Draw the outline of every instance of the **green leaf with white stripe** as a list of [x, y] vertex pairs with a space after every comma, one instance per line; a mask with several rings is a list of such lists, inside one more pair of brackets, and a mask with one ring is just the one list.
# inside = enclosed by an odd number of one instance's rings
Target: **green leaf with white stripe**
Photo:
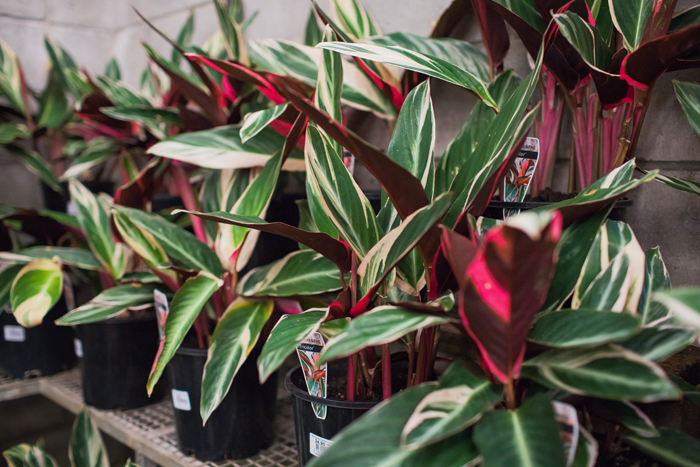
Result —
[[365, 348], [389, 343], [394, 341], [406, 334], [415, 330], [450, 323], [450, 318], [412, 312], [396, 306], [380, 306], [352, 320], [344, 332], [328, 341], [317, 362], [318, 367], [325, 362], [348, 356]]
[[646, 438], [659, 436], [659, 432], [646, 414], [633, 404], [628, 402], [610, 401], [604, 401], [605, 408], [612, 413], [619, 422], [628, 429], [638, 435]]
[[22, 268], [15, 277], [11, 287], [10, 296], [12, 311], [18, 323], [25, 327], [33, 327], [42, 323], [44, 317], [57, 302], [63, 291], [63, 275], [60, 263], [45, 259], [36, 259]]
[[[435, 175], [435, 185], [436, 193], [443, 193], [448, 191], [456, 175], [460, 168], [476, 149], [481, 135], [486, 132], [489, 124], [495, 118], [496, 113], [482, 101], [477, 101], [472, 109], [468, 119], [464, 124], [457, 135], [450, 143], [437, 164]], [[489, 85], [489, 91], [498, 104], [500, 108], [515, 91], [519, 80], [514, 74], [512, 70], [506, 70], [495, 78]]]
[[100, 293], [87, 303], [71, 311], [56, 321], [57, 325], [69, 325], [84, 324], [102, 321], [117, 315], [128, 309], [143, 309], [153, 307], [155, 285], [132, 283], [133, 284], [122, 285], [110, 288]]
[[[250, 42], [250, 53], [252, 61], [257, 65], [259, 69], [297, 78], [312, 87], [316, 87], [319, 69], [322, 58], [322, 51], [316, 48], [304, 46], [290, 41], [267, 39], [258, 39]], [[342, 102], [351, 107], [373, 113], [381, 118], [388, 119], [394, 119], [396, 115], [393, 105], [390, 101], [358, 66], [350, 62], [342, 61], [343, 73]]]
[[620, 312], [624, 311], [629, 313], [636, 314], [643, 285], [644, 277], [644, 253], [637, 243], [638, 251], [622, 253], [613, 258], [608, 267], [595, 278], [581, 298], [579, 307], [584, 308], [615, 311]]
[[200, 272], [197, 276], [189, 278], [175, 294], [170, 304], [170, 309], [166, 321], [164, 331], [164, 344], [159, 350], [147, 383], [147, 390], [150, 395], [161, 376], [167, 364], [173, 356], [204, 306], [209, 299], [223, 283], [220, 279], [206, 272]]
[[397, 46], [447, 61], [473, 74], [483, 81], [488, 83], [489, 77], [489, 61], [487, 55], [468, 42], [460, 39], [440, 38], [431, 38], [403, 32], [395, 32], [388, 34], [367, 38], [363, 42], [384, 46]]
[[[231, 214], [243, 216], [263, 216], [276, 186], [282, 163], [282, 153], [281, 151], [267, 161], [256, 177], [252, 180], [230, 210]], [[240, 271], [246, 264], [257, 239], [258, 232], [254, 231], [246, 245], [247, 250], [243, 250], [244, 242], [249, 233], [250, 229], [243, 227], [227, 224], [220, 224], [215, 243], [216, 252], [221, 262], [225, 267], [236, 268]]]
[[241, 142], [245, 144], [248, 140], [256, 135], [284, 113], [288, 106], [288, 104], [282, 104], [259, 111], [248, 113], [244, 118], [243, 123], [240, 129]]
[[39, 101], [39, 113], [36, 120], [36, 128], [60, 128], [70, 116], [68, 104], [64, 88], [60, 85], [58, 73], [52, 70], [49, 74], [49, 80], [46, 86], [42, 92]]
[[201, 416], [205, 424], [209, 417], [228, 392], [236, 374], [245, 361], [255, 345], [265, 324], [271, 315], [273, 308], [273, 301], [251, 301], [244, 299], [237, 299], [225, 312], [213, 333], [202, 378]]
[[652, 300], [661, 304], [668, 308], [675, 318], [684, 326], [692, 330], [700, 337], [700, 288], [692, 287], [656, 292], [652, 295]]
[[75, 207], [78, 220], [86, 236], [90, 248], [97, 258], [114, 278], [118, 279], [124, 274], [127, 261], [127, 251], [124, 244], [115, 242], [112, 235], [110, 224], [110, 217], [107, 209], [99, 199], [83, 185], [76, 180], [70, 180], [70, 187], [71, 200]]
[[652, 12], [654, 0], [609, 0], [610, 7], [610, 11], [615, 28], [622, 34], [624, 46], [630, 54], [640, 46], [644, 29], [648, 19]]
[[486, 378], [482, 376], [476, 376], [458, 364], [452, 364], [440, 379], [439, 388], [426, 396], [418, 405], [404, 427], [402, 433], [402, 444], [411, 449], [425, 446], [445, 439], [464, 430], [478, 421], [485, 412], [501, 401], [503, 392], [502, 387], [493, 384]]
[[648, 359], [659, 362], [664, 360], [691, 344], [695, 339], [694, 334], [684, 329], [673, 327], [657, 326], [643, 329], [637, 334], [626, 340], [619, 342], [619, 345], [624, 347]]
[[312, 7], [306, 23], [304, 41], [304, 45], [311, 47], [315, 46], [320, 42], [322, 42], [323, 30], [319, 27], [315, 12]]
[[549, 346], [561, 348], [596, 345], [628, 338], [637, 332], [639, 325], [638, 320], [629, 314], [587, 309], [569, 309], [543, 314], [537, 318], [528, 336], [530, 341]]
[[101, 76], [96, 79], [96, 84], [116, 106], [130, 106], [135, 105], [151, 107], [149, 100], [137, 90], [123, 81], [117, 81], [105, 76]]
[[20, 67], [18, 59], [14, 51], [0, 38], [0, 91], [7, 99], [12, 107], [20, 113], [25, 114], [26, 112], [22, 95], [21, 84]]
[[642, 325], [647, 326], [652, 325], [667, 318], [669, 312], [662, 305], [651, 300], [652, 293], [671, 288], [671, 283], [669, 274], [660, 252], [659, 246], [645, 251], [645, 274], [643, 291], [639, 302], [638, 313]]
[[345, 467], [423, 467], [429, 465], [444, 467], [462, 467], [477, 464], [479, 454], [471, 440], [471, 431], [463, 432], [444, 441], [420, 449], [412, 450], [400, 446], [401, 433], [403, 428], [418, 404], [431, 392], [437, 389], [437, 383], [431, 382], [407, 389], [378, 405], [365, 415], [335, 436], [332, 444], [326, 449], [321, 457], [312, 459], [307, 467], [331, 467], [341, 465]]
[[245, 46], [244, 38], [239, 25], [222, 0], [214, 0], [217, 14], [224, 41], [224, 45], [230, 60], [234, 60], [244, 65], [248, 66], [248, 57]]
[[120, 211], [114, 210], [113, 215], [114, 222], [123, 240], [139, 257], [145, 261], [147, 265], [153, 269], [158, 269], [159, 265], [168, 262], [168, 257], [163, 248], [155, 239], [152, 234], [138, 227], [131, 221], [127, 215]]
[[497, 104], [488, 91], [486, 83], [471, 72], [440, 58], [396, 46], [386, 46], [371, 44], [353, 44], [341, 42], [326, 42], [318, 45], [318, 47], [350, 55], [359, 58], [396, 66], [428, 75], [465, 88], [473, 92], [489, 106], [498, 109]]
[[[208, 168], [225, 169], [245, 168], [262, 166], [277, 153], [281, 151], [286, 138], [270, 128], [264, 128], [255, 136], [250, 139], [244, 144], [241, 139], [240, 133], [241, 125], [226, 125], [207, 130], [185, 133], [166, 139], [152, 146], [148, 151], [151, 154]], [[283, 166], [283, 170], [303, 171], [305, 168], [301, 151], [295, 148]]]
[[615, 344], [607, 344], [599, 347], [587, 349], [553, 350], [548, 351], [528, 360], [523, 363], [523, 376], [534, 380], [543, 385], [567, 391], [571, 393], [615, 400], [647, 402], [679, 398], [682, 394], [657, 364]]
[[544, 394], [539, 394], [525, 401], [521, 407], [514, 411], [504, 410], [489, 411], [475, 426], [473, 439], [483, 457], [483, 464], [492, 467], [565, 467], [566, 463], [563, 446], [559, 436], [559, 426], [555, 419], [551, 403]]
[[328, 314], [328, 309], [315, 308], [296, 315], [284, 314], [273, 329], [263, 347], [257, 362], [261, 382], [265, 382], [272, 373], [276, 371], [284, 362], [307, 337], [318, 330]]
[[339, 269], [334, 263], [312, 250], [306, 249], [288, 254], [283, 258], [267, 265], [252, 270], [239, 282], [239, 293], [244, 296], [272, 296], [281, 297], [297, 295], [315, 295], [338, 290], [342, 287]]
[[95, 138], [87, 144], [86, 150], [73, 160], [61, 177], [61, 180], [67, 180], [79, 176], [84, 172], [104, 162], [115, 155], [119, 150], [121, 146], [110, 139], [106, 138]]
[[[194, 31], [195, 21], [195, 17], [194, 10], [191, 10], [185, 23], [178, 34], [176, 42], [180, 47], [185, 48], [190, 45]], [[171, 54], [171, 61], [179, 66], [182, 57], [181, 53], [174, 47]]]
[[[221, 211], [228, 212], [244, 192], [253, 177], [253, 172], [249, 169], [227, 169], [225, 170], [213, 170], [205, 180], [200, 191], [200, 201], [202, 212], [208, 212]], [[204, 220], [204, 225], [206, 229], [208, 237], [212, 243], [215, 239], [218, 228], [216, 223]]]
[[688, 82], [683, 82], [675, 80], [673, 82], [675, 92], [678, 100], [691, 126], [698, 137], [700, 138], [700, 85]]
[[484, 133], [480, 135], [475, 151], [464, 162], [458, 171], [449, 189], [456, 195], [453, 204], [444, 221], [445, 225], [452, 227], [459, 217], [470, 205], [486, 182], [495, 173], [499, 170], [525, 135], [534, 121], [537, 109], [527, 112], [530, 99], [536, 87], [543, 60], [544, 48], [541, 48], [534, 68], [505, 103], [498, 114], [491, 122]]
[[41, 180], [54, 190], [60, 193], [63, 193], [63, 189], [59, 181], [53, 173], [50, 165], [41, 155], [34, 151], [25, 149], [12, 144], [4, 147], [9, 151], [19, 156], [21, 162], [28, 170], [41, 178]]
[[444, 193], [432, 203], [408, 216], [400, 225], [385, 236], [375, 245], [371, 249], [364, 258], [358, 268], [358, 273], [361, 277], [360, 286], [361, 294], [364, 296], [376, 289], [396, 265], [411, 252], [425, 234], [429, 230], [436, 224], [449, 207], [451, 202], [451, 193]]
[[38, 441], [37, 445], [21, 444], [15, 446], [3, 452], [3, 455], [7, 461], [9, 467], [58, 467], [58, 464], [53, 457], [44, 451]]
[[355, 0], [331, 0], [331, 9], [337, 21], [338, 26], [346, 33], [351, 35], [356, 39], [362, 39], [373, 36], [381, 35], [380, 29], [376, 22], [371, 18], [366, 10], [360, 3]]
[[611, 69], [612, 57], [613, 53], [596, 27], [589, 24], [572, 11], [568, 11], [560, 14], [555, 14], [553, 17], [557, 24], [561, 33], [579, 54], [584, 61], [590, 66], [603, 72], [607, 72]]
[[129, 106], [121, 106], [101, 108], [100, 111], [106, 115], [118, 120], [130, 122], [136, 122], [144, 126], [159, 139], [163, 139], [167, 137], [166, 128], [165, 124], [174, 125], [181, 125], [177, 108], [155, 108], [150, 105], [131, 105]]
[[598, 456], [598, 444], [595, 438], [583, 427], [579, 427], [579, 440], [577, 446], [573, 463], [571, 467], [595, 467]]
[[102, 265], [90, 251], [79, 248], [67, 247], [34, 246], [16, 251], [0, 252], [0, 260], [12, 263], [25, 264], [37, 259], [50, 259], [58, 258], [64, 264], [88, 270], [98, 270], [103, 269]]
[[[216, 254], [205, 244], [197, 239], [195, 235], [157, 215], [144, 212], [140, 210], [118, 206], [115, 206], [114, 210], [124, 214], [131, 222], [143, 232], [149, 234], [162, 248], [168, 256], [186, 268], [205, 271], [218, 277], [222, 275], [224, 271]], [[152, 251], [153, 258], [158, 259], [157, 248]]]
[[74, 423], [71, 435], [69, 449], [69, 456], [72, 467], [110, 467], [109, 458], [103, 441], [99, 431], [92, 421], [89, 414], [89, 409], [83, 409], [77, 416]]
[[31, 133], [26, 125], [13, 123], [2, 123], [0, 126], [0, 144], [5, 145], [11, 143], [18, 138], [21, 139], [30, 137]]
[[28, 452], [32, 449], [32, 446], [28, 444], [20, 444], [3, 451], [3, 456], [4, 456], [9, 467], [25, 467], [27, 464], [25, 460]]
[[307, 175], [317, 187], [327, 213], [342, 237], [352, 248], [360, 258], [364, 258], [372, 247], [377, 244], [383, 233], [377, 222], [372, 206], [343, 163], [330, 138], [314, 126], [308, 126], [306, 133], [306, 144], [305, 149], [308, 171]]
[[14, 264], [4, 267], [0, 272], [0, 309], [4, 308], [6, 305], [10, 304], [10, 294], [13, 282], [18, 273], [25, 267], [21, 264]]
[[684, 433], [667, 428], [659, 428], [660, 436], [650, 438], [644, 437], [634, 433], [626, 433], [622, 438], [623, 442], [636, 448], [652, 458], [666, 465], [676, 467], [696, 467], [700, 466], [700, 441]]
[[700, 183], [695, 182], [679, 178], [661, 174], [660, 173], [656, 175], [656, 180], [668, 186], [677, 190], [686, 192], [698, 195], [700, 195]]

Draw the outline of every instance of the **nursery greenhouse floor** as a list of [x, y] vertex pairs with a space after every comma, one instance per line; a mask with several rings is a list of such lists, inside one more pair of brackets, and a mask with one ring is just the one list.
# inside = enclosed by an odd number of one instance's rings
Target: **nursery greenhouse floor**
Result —
[[[102, 431], [134, 450], [136, 455], [135, 462], [142, 467], [151, 467], [158, 465], [165, 467], [179, 467], [183, 466], [200, 467], [293, 467], [298, 466], [291, 406], [288, 393], [283, 392], [277, 402], [276, 431], [276, 439], [271, 447], [250, 458], [238, 460], [227, 460], [216, 462], [201, 462], [178, 451], [172, 402], [167, 400], [138, 409], [123, 411], [104, 411], [91, 408], [91, 415], [94, 421]], [[80, 372], [76, 369], [48, 377], [20, 380], [8, 379], [0, 376], [0, 402], [40, 394], [76, 414], [86, 406], [83, 401], [81, 377]]]

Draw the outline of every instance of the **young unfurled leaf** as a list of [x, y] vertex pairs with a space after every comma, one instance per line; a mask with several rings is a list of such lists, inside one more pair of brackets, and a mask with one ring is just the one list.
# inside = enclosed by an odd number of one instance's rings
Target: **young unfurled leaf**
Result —
[[667, 307], [680, 323], [692, 330], [700, 337], [700, 288], [691, 288], [689, 287], [657, 292], [652, 295], [652, 300], [658, 302]]
[[130, 284], [113, 287], [106, 290], [96, 296], [89, 302], [79, 307], [72, 310], [56, 321], [57, 325], [71, 325], [91, 323], [105, 320], [115, 316], [128, 309], [135, 309], [150, 308], [153, 303], [153, 293], [156, 288], [154, 285], [146, 284]]
[[207, 359], [202, 378], [201, 416], [205, 425], [211, 414], [221, 402], [227, 393], [237, 372], [243, 364], [257, 342], [263, 327], [271, 315], [273, 308], [273, 301], [251, 301], [244, 299], [239, 299], [230, 305], [219, 322], [212, 336]]
[[310, 335], [318, 330], [328, 315], [328, 309], [315, 308], [296, 315], [287, 314], [282, 316], [277, 324], [272, 330], [269, 337], [265, 343], [258, 359], [258, 367], [261, 383], [265, 382], [269, 376], [281, 366], [286, 358]]
[[158, 351], [147, 385], [148, 394], [151, 394], [156, 384], [160, 378], [167, 364], [173, 356], [205, 304], [214, 293], [222, 284], [221, 280], [202, 270], [196, 277], [189, 278], [180, 289], [176, 292], [170, 305], [170, 310], [166, 320], [164, 333], [165, 339], [161, 341], [161, 346]]
[[[460, 270], [453, 270], [460, 287], [460, 314], [463, 324], [478, 346], [485, 365], [500, 381], [505, 382], [518, 376], [524, 355], [528, 329], [545, 299], [556, 262], [556, 246], [561, 234], [561, 218], [559, 214], [540, 216], [527, 212], [506, 221], [502, 226], [491, 229], [483, 239], [483, 243], [472, 262], [449, 261], [453, 267], [461, 265]], [[445, 253], [449, 256], [459, 253], [451, 249]]]
[[472, 73], [440, 58], [396, 46], [386, 46], [371, 44], [352, 44], [340, 42], [320, 43], [319, 47], [350, 55], [359, 58], [397, 66], [431, 76], [465, 88], [473, 92], [489, 106], [498, 109], [497, 103], [493, 99], [483, 81]]
[[92, 421], [90, 417], [88, 409], [83, 409], [78, 415], [74, 423], [70, 440], [69, 453], [70, 460], [73, 467], [110, 467], [109, 458], [105, 446], [99, 431]]
[[700, 441], [684, 433], [667, 428], [659, 428], [660, 436], [649, 438], [641, 436], [637, 434], [629, 433], [623, 435], [622, 441], [636, 448], [652, 458], [657, 460], [666, 465], [677, 467], [697, 467], [700, 463]]
[[441, 378], [439, 388], [426, 396], [418, 405], [404, 427], [402, 434], [402, 443], [411, 449], [431, 444], [449, 437], [464, 430], [475, 423], [481, 418], [482, 414], [502, 400], [502, 388], [491, 383], [487, 378], [473, 375], [457, 363], [450, 366]]
[[57, 258], [64, 264], [88, 270], [99, 270], [103, 268], [101, 264], [94, 255], [88, 250], [79, 248], [65, 247], [35, 246], [11, 252], [0, 252], [0, 260], [14, 263], [25, 264], [40, 258], [51, 260]]
[[550, 312], [542, 315], [536, 320], [528, 337], [531, 341], [554, 347], [575, 347], [595, 345], [624, 339], [631, 336], [637, 332], [639, 325], [639, 321], [629, 314], [580, 308]]
[[681, 394], [677, 387], [670, 381], [662, 369], [653, 362], [623, 348], [612, 344], [607, 344], [602, 346], [590, 349], [552, 350], [541, 354], [523, 363], [523, 375], [547, 386], [562, 389], [571, 393], [616, 400], [647, 402], [679, 398]]
[[331, 9], [340, 27], [347, 33], [360, 40], [373, 36], [382, 35], [378, 25], [370, 16], [364, 7], [356, 0], [331, 0]]
[[352, 320], [343, 333], [328, 341], [316, 363], [318, 367], [325, 362], [344, 357], [368, 347], [390, 343], [398, 339], [402, 336], [414, 330], [445, 324], [451, 321], [447, 316], [443, 317], [417, 313], [394, 306], [380, 306]]
[[251, 138], [256, 135], [284, 113], [288, 106], [288, 104], [284, 104], [247, 114], [244, 118], [243, 123], [240, 129], [241, 141], [244, 144]]
[[[185, 48], [190, 44], [194, 32], [195, 20], [195, 15], [194, 10], [191, 10], [185, 23], [178, 34], [176, 42], [180, 47]], [[173, 48], [171, 56], [171, 60], [174, 64], [179, 65], [182, 55], [177, 49]]]
[[262, 267], [251, 270], [239, 283], [239, 293], [244, 296], [273, 296], [280, 297], [298, 295], [315, 295], [340, 289], [342, 285], [338, 267], [331, 261], [314, 251], [308, 249], [291, 253], [281, 259]]
[[71, 200], [75, 205], [79, 222], [86, 235], [90, 248], [106, 269], [115, 279], [120, 278], [125, 271], [127, 260], [127, 251], [124, 244], [115, 242], [111, 232], [109, 213], [101, 201], [77, 180], [71, 180], [70, 185]]
[[322, 42], [323, 31], [319, 26], [313, 9], [311, 9], [305, 28], [304, 45], [311, 47], [315, 46], [320, 42]]
[[42, 323], [44, 317], [57, 302], [63, 291], [63, 274], [61, 268], [60, 261], [56, 262], [46, 259], [37, 259], [24, 266], [15, 276], [10, 293], [12, 311], [18, 323], [25, 327], [33, 327]]

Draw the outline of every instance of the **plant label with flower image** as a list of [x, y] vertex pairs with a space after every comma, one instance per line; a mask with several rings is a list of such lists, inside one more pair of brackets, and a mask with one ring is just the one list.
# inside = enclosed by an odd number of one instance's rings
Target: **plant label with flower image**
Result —
[[578, 416], [575, 408], [571, 405], [563, 402], [553, 401], [552, 404], [556, 420], [560, 427], [559, 435], [564, 446], [564, 450], [567, 460], [567, 467], [572, 466], [575, 457], [579, 436], [579, 425]]
[[[509, 168], [505, 176], [502, 196], [503, 202], [511, 203], [524, 201], [527, 192], [537, 166], [540, 150], [539, 139], [535, 138], [527, 137], [525, 143]], [[503, 219], [520, 213], [520, 209], [507, 209], [503, 208]]]
[[[316, 362], [325, 344], [324, 338], [320, 332], [314, 332], [298, 346], [297, 351], [309, 394], [316, 397], [327, 398], [327, 365], [325, 362], [320, 368], [316, 369]], [[327, 406], [322, 404], [311, 403], [314, 412], [317, 418], [325, 420], [327, 411]]]
[[160, 336], [161, 340], [164, 338], [164, 329], [167, 316], [169, 312], [169, 306], [167, 297], [164, 293], [157, 289], [154, 289], [154, 301], [157, 320]]

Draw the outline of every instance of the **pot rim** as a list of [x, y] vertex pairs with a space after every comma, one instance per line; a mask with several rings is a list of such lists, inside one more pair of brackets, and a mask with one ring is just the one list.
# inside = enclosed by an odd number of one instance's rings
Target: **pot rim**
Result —
[[360, 409], [364, 410], [373, 408], [383, 401], [345, 401], [322, 398], [310, 395], [306, 390], [298, 387], [291, 379], [293, 373], [297, 371], [301, 371], [301, 366], [297, 365], [286, 373], [285, 378], [285, 386], [293, 396], [305, 401], [342, 409]]

